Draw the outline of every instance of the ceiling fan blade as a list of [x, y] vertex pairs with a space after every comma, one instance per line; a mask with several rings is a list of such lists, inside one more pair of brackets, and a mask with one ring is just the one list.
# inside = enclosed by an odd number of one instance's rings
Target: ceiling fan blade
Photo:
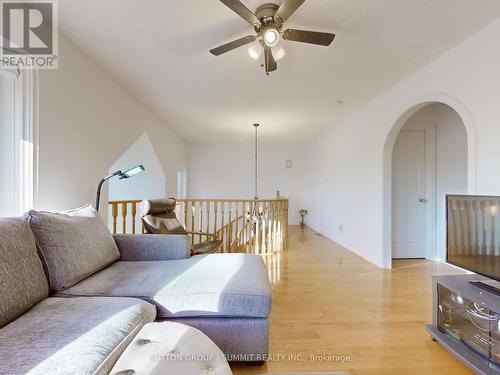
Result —
[[283, 32], [283, 38], [286, 40], [307, 43], [325, 46], [329, 46], [335, 38], [335, 34], [329, 33], [317, 32], [292, 29], [289, 29]]
[[211, 50], [210, 51], [213, 55], [218, 56], [225, 53], [245, 45], [249, 44], [253, 42], [257, 39], [257, 36], [250, 35], [231, 42], [218, 47]]
[[306, 0], [285, 0], [278, 10], [275, 15], [275, 17], [278, 17], [283, 22], [287, 20], [305, 1]]
[[260, 26], [261, 24], [260, 20], [258, 19], [256, 15], [252, 12], [243, 4], [238, 0], [219, 0], [241, 17], [251, 24], [255, 26]]
[[264, 48], [265, 58], [265, 68], [267, 75], [269, 72], [276, 71], [277, 69], [277, 64], [272, 53], [272, 51], [270, 47], [265, 46]]

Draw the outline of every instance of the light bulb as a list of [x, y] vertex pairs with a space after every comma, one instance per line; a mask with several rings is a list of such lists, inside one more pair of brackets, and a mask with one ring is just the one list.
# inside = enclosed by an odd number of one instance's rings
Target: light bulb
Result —
[[272, 53], [274, 58], [276, 62], [278, 62], [284, 58], [287, 54], [287, 53], [283, 47], [279, 46], [280, 47], [273, 47], [272, 49]]
[[492, 206], [494, 205], [490, 206], [490, 211], [492, 216], [495, 216], [496, 215], [498, 210], [497, 206]]
[[273, 28], [269, 28], [271, 29], [266, 30], [264, 34], [264, 40], [265, 44], [269, 47], [274, 47], [278, 44], [280, 40], [280, 36], [278, 31]]
[[260, 58], [262, 54], [262, 47], [260, 43], [258, 41], [251, 45], [252, 46], [248, 49], [248, 53], [253, 60], [258, 61]]

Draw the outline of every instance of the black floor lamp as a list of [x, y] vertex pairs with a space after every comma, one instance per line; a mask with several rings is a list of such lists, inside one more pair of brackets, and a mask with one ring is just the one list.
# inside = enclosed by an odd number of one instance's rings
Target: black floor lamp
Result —
[[116, 176], [119, 176], [119, 179], [127, 179], [137, 175], [145, 171], [145, 169], [143, 165], [139, 165], [137, 166], [132, 168], [124, 172], [120, 170], [113, 173], [101, 179], [98, 185], [97, 191], [96, 202], [96, 210], [99, 211], [100, 201], [101, 189], [103, 184], [108, 180]]

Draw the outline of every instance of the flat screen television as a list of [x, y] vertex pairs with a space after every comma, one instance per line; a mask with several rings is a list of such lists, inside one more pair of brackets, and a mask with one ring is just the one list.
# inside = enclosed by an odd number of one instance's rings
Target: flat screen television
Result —
[[495, 280], [500, 282], [500, 197], [492, 196], [448, 195], [446, 199], [447, 211], [447, 262], [454, 265]]

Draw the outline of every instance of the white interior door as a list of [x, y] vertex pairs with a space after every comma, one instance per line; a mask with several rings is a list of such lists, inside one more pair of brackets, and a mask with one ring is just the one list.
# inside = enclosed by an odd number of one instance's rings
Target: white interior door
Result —
[[393, 258], [426, 258], [426, 209], [427, 205], [426, 190], [426, 153], [425, 147], [426, 137], [425, 130], [402, 129], [399, 135], [394, 148], [393, 157], [392, 221], [393, 229], [392, 242]]

